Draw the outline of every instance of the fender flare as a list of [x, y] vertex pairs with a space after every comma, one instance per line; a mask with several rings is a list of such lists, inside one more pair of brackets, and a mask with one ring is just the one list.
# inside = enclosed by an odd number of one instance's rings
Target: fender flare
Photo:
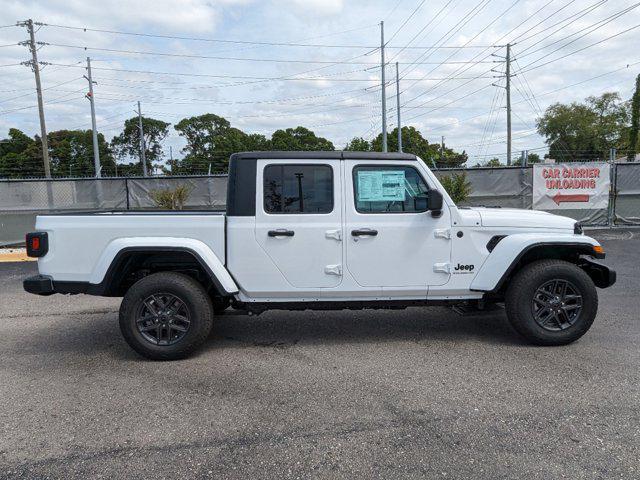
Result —
[[574, 249], [581, 254], [595, 256], [593, 247], [601, 245], [595, 240], [583, 235], [575, 235], [523, 234], [513, 234], [507, 236], [499, 242], [487, 258], [470, 285], [470, 291], [493, 292], [499, 289], [525, 254], [534, 249], [543, 246], [568, 247]]
[[238, 293], [239, 289], [223, 263], [207, 244], [199, 240], [187, 238], [163, 237], [128, 237], [112, 240], [103, 251], [90, 276], [89, 285], [90, 294], [102, 294], [106, 293], [120, 261], [123, 256], [131, 252], [188, 252], [194, 257], [207, 273], [218, 290], [222, 294], [228, 296]]

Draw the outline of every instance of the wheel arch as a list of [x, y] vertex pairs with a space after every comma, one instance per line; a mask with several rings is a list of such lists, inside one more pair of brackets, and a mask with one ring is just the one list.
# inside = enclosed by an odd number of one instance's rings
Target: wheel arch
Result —
[[[600, 245], [594, 239], [580, 235], [569, 236], [565, 239], [546, 239], [541, 237], [533, 238], [513, 238], [520, 235], [514, 235], [503, 238], [491, 253], [472, 282], [470, 289], [494, 294], [500, 294], [511, 277], [525, 266], [537, 260], [550, 259], [564, 260], [582, 267], [582, 260], [583, 256], [603, 258], [604, 254], [594, 251], [594, 247]], [[592, 270], [583, 268], [593, 279]]]
[[205, 243], [191, 239], [164, 239], [164, 241], [120, 239], [110, 243], [103, 253], [92, 274], [87, 293], [105, 296], [121, 296], [130, 285], [146, 274], [164, 271], [174, 271], [186, 273], [212, 289], [220, 296], [231, 296], [238, 291], [237, 286], [224, 265], [211, 249]]

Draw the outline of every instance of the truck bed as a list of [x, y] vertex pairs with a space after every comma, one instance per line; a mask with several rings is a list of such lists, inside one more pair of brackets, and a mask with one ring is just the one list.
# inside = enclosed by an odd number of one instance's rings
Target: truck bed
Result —
[[38, 215], [36, 222], [36, 230], [48, 232], [49, 254], [39, 260], [39, 272], [44, 275], [55, 273], [56, 280], [96, 282], [95, 273], [100, 267], [101, 258], [120, 240], [125, 239], [130, 243], [133, 238], [144, 237], [145, 243], [150, 244], [154, 238], [161, 239], [172, 238], [191, 239], [205, 243], [224, 264], [225, 260], [225, 216], [222, 211], [122, 211], [100, 212], [80, 212], [45, 215]]

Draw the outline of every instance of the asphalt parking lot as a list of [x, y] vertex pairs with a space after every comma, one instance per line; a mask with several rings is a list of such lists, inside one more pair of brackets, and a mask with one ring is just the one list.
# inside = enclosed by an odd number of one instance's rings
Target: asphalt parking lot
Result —
[[640, 230], [595, 232], [607, 251], [606, 263], [618, 270], [618, 284], [600, 292], [600, 310], [592, 330], [578, 342], [567, 347], [545, 348], [524, 345], [510, 328], [503, 313], [461, 318], [445, 308], [415, 308], [399, 311], [324, 312], [270, 312], [257, 317], [231, 314], [218, 319], [211, 339], [199, 355], [181, 362], [157, 363], [142, 360], [129, 349], [120, 336], [117, 323], [119, 300], [81, 296], [36, 297], [22, 292], [21, 279], [37, 269], [34, 263], [0, 263], [0, 478], [499, 478], [638, 479], [640, 472]]

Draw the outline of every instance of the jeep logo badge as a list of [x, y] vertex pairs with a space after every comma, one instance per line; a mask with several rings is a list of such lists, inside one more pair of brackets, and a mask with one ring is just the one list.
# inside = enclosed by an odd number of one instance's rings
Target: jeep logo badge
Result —
[[467, 265], [457, 264], [454, 268], [455, 271], [460, 271], [464, 272], [464, 271], [468, 272], [472, 272], [473, 271], [475, 267], [473, 264], [469, 265]]

